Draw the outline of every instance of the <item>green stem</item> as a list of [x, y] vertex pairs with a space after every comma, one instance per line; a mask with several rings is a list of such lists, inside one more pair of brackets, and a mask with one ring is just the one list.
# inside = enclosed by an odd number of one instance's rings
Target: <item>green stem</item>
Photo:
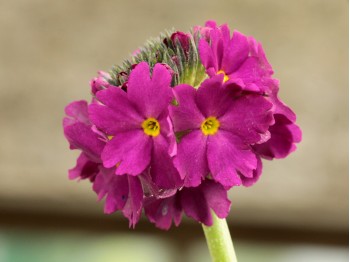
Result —
[[214, 212], [212, 212], [213, 220], [213, 226], [208, 227], [203, 224], [202, 225], [207, 242], [208, 248], [210, 252], [213, 262], [237, 262], [237, 260], [234, 249], [229, 230], [225, 219], [218, 218]]

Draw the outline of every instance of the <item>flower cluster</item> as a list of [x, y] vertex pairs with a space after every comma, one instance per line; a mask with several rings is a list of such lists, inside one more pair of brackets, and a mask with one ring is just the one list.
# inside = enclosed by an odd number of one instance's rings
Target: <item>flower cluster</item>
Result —
[[236, 31], [231, 34], [227, 25], [217, 26], [214, 21], [208, 21], [204, 27], [196, 26], [190, 33], [168, 32], [136, 51], [130, 59], [112, 69], [110, 73], [99, 72], [99, 76], [91, 81], [91, 92], [93, 96], [91, 102], [74, 101], [65, 108], [66, 116], [63, 121], [64, 133], [72, 148], [81, 150], [76, 166], [69, 171], [69, 179], [89, 179], [99, 199], [105, 198], [104, 212], [109, 214], [119, 210], [130, 220], [130, 226], [135, 226], [143, 211], [149, 220], [162, 229], [169, 229], [173, 221], [178, 226], [184, 214], [206, 225], [212, 225], [211, 210], [220, 218], [227, 217], [231, 204], [226, 191], [235, 186], [251, 186], [258, 180], [262, 172], [262, 159], [284, 158], [296, 149], [295, 144], [301, 141], [301, 131], [295, 123], [296, 115], [278, 98], [279, 82], [272, 78], [273, 71], [259, 42]]

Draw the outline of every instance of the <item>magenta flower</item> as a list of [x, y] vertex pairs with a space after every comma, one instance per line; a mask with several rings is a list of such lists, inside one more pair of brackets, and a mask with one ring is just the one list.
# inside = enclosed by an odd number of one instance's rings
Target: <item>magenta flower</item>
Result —
[[152, 77], [150, 77], [150, 69], [147, 63], [142, 62], [132, 70], [128, 81], [128, 88], [126, 93], [120, 89], [111, 87], [96, 93], [96, 97], [101, 104], [92, 104], [89, 108], [89, 116], [92, 122], [110, 138], [102, 152], [101, 156], [103, 163], [106, 168], [116, 167], [115, 172], [118, 175], [128, 174], [136, 177], [150, 167], [150, 172], [154, 182], [160, 187], [165, 188], [172, 188], [182, 184], [180, 176], [172, 163], [171, 157], [176, 153], [175, 140], [170, 119], [168, 115], [168, 107], [172, 98], [172, 92], [170, 87], [171, 75], [165, 67], [159, 64], [155, 65], [153, 69]]
[[178, 198], [179, 192], [176, 195], [165, 198], [149, 197], [145, 198], [144, 202], [144, 206], [146, 217], [160, 229], [168, 230], [171, 226], [173, 221], [177, 227], [181, 223], [183, 210], [181, 204], [179, 196]]
[[297, 149], [295, 143], [299, 143], [301, 140], [301, 132], [300, 128], [282, 115], [278, 115], [274, 115], [275, 123], [274, 125], [270, 127], [269, 131], [271, 134], [271, 138], [264, 143], [254, 146], [256, 153], [263, 157], [267, 159], [277, 158], [275, 159], [284, 158], [291, 153]]
[[177, 31], [178, 32], [173, 33], [170, 37], [173, 43], [176, 43], [176, 41], [179, 41], [185, 53], [185, 54], [187, 58], [190, 47], [190, 36], [189, 34]]
[[258, 92], [264, 92], [266, 88], [265, 81], [269, 79], [273, 73], [272, 69], [266, 58], [265, 54], [260, 43], [258, 43], [254, 38], [246, 36], [235, 30], [232, 37], [230, 35], [230, 31], [227, 25], [222, 25], [218, 27], [214, 21], [208, 21], [205, 28], [196, 28], [203, 36], [199, 43], [199, 51], [200, 57], [208, 75], [212, 77], [218, 74], [224, 75], [223, 81], [224, 81], [226, 85], [232, 85], [239, 86], [242, 90]]
[[179, 144], [177, 153], [174, 162], [181, 175], [185, 178], [185, 187], [197, 187], [204, 178], [210, 174], [214, 180], [226, 187], [240, 185], [248, 179], [256, 179], [260, 171], [258, 167], [259, 159], [253, 151], [251, 146], [265, 141], [269, 138], [268, 127], [274, 123], [271, 110], [272, 104], [263, 97], [254, 94], [238, 97], [233, 97], [231, 92], [222, 84], [223, 76], [219, 75], [203, 82], [197, 91], [189, 85], [180, 85], [174, 88], [175, 95], [179, 106], [171, 106], [170, 111], [174, 125], [174, 131], [184, 135]]
[[111, 80], [111, 78], [109, 74], [103, 71], [98, 71], [98, 77], [93, 78], [90, 82], [91, 90], [92, 94], [97, 94], [95, 93], [99, 91], [110, 87], [116, 87], [112, 85], [107, 81]]
[[93, 185], [93, 189], [98, 196], [98, 200], [100, 200], [106, 196], [104, 211], [106, 214], [110, 214], [116, 211], [121, 210], [124, 216], [129, 219], [129, 226], [135, 227], [136, 224], [139, 220], [142, 212], [143, 192], [141, 183], [138, 177], [127, 175], [115, 175], [115, 168], [109, 169], [101, 167], [101, 171], [97, 175]]
[[300, 142], [302, 137], [302, 133], [299, 127], [295, 124], [296, 116], [294, 112], [278, 98], [277, 94], [278, 92], [278, 80], [271, 80], [268, 91], [266, 93], [266, 97], [274, 106], [274, 114], [275, 124], [270, 127], [269, 130], [271, 137], [269, 140], [259, 145], [254, 146], [255, 151], [262, 157], [267, 159], [280, 158], [284, 158], [297, 149], [295, 144]]
[[101, 155], [103, 149], [106, 143], [107, 139], [103, 134], [94, 129], [88, 117], [88, 105], [86, 101], [76, 101], [68, 105], [65, 110], [68, 117], [65, 117], [63, 121], [64, 133], [70, 144], [70, 149], [78, 149], [83, 150], [77, 160], [77, 165], [73, 169], [69, 170], [69, 179], [89, 179], [93, 184], [93, 189], [98, 195], [100, 201], [106, 194], [105, 213], [109, 214], [121, 209], [124, 215], [130, 222], [130, 226], [135, 226], [140, 217], [141, 213], [143, 197], [143, 192], [139, 178], [127, 175], [121, 176], [114, 175], [115, 169], [107, 169], [102, 166]]
[[92, 131], [90, 121], [88, 117], [88, 105], [86, 101], [75, 101], [68, 105], [65, 109], [67, 116], [63, 120], [64, 133], [70, 144], [70, 149], [79, 149], [83, 151], [78, 158], [76, 167], [70, 170], [69, 171], [69, 178], [72, 179], [78, 178], [83, 179], [89, 178], [92, 182], [99, 171], [99, 165], [101, 164], [100, 155], [104, 147], [104, 142], [100, 138], [100, 136]]
[[301, 142], [301, 129], [295, 124], [296, 118], [294, 112], [281, 101], [277, 96], [278, 90], [278, 81], [271, 78], [273, 71], [266, 57], [262, 46], [254, 38], [245, 36], [235, 30], [231, 39], [230, 35], [230, 31], [227, 25], [217, 26], [215, 21], [208, 21], [205, 27], [196, 27], [195, 31], [199, 32], [202, 36], [199, 47], [200, 56], [207, 73], [211, 78], [219, 74], [223, 74], [225, 86], [234, 86], [236, 91], [238, 89], [264, 95], [273, 105], [275, 123], [269, 130], [271, 137], [266, 143], [254, 146], [255, 152], [260, 156], [268, 159], [277, 158], [283, 158], [296, 149], [295, 143]]
[[92, 97], [90, 105], [85, 101], [76, 101], [65, 107], [66, 116], [63, 121], [64, 133], [72, 149], [81, 150], [75, 167], [69, 170], [69, 179], [89, 179], [99, 200], [105, 199], [104, 212], [110, 214], [120, 210], [129, 221], [129, 225], [135, 227], [144, 209], [147, 218], [160, 229], [170, 229], [172, 222], [178, 227], [184, 214], [203, 224], [207, 236], [206, 226], [215, 226], [219, 218], [227, 218], [231, 204], [226, 192], [233, 186], [252, 186], [262, 174], [262, 159], [284, 158], [296, 149], [296, 143], [301, 142], [301, 130], [296, 124], [296, 114], [278, 98], [279, 82], [272, 78], [273, 71], [260, 44], [253, 38], [234, 31], [232, 35], [227, 25], [217, 26], [216, 21], [208, 21], [204, 27], [197, 26], [189, 33], [177, 31], [164, 33], [156, 40], [151, 40], [143, 47], [136, 50], [129, 59], [113, 67], [109, 74], [102, 71], [90, 82]]
[[227, 196], [227, 192], [223, 186], [211, 180], [205, 180], [198, 187], [192, 188], [184, 188], [176, 193], [175, 195], [162, 199], [151, 197], [145, 199], [145, 213], [151, 222], [155, 223], [158, 228], [165, 229], [169, 229], [173, 220], [176, 226], [180, 225], [182, 214], [183, 213], [201, 223], [203, 223], [208, 226], [212, 225], [212, 216], [210, 212], [211, 208], [219, 218], [226, 218], [230, 210], [231, 202]]

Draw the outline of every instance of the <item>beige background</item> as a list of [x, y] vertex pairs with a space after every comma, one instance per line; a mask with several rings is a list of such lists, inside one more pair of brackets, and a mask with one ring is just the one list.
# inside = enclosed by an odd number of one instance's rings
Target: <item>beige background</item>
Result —
[[151, 36], [157, 36], [163, 29], [175, 27], [180, 30], [187, 30], [193, 25], [204, 23], [206, 19], [215, 19], [220, 23], [227, 22], [230, 26], [261, 41], [281, 83], [280, 95], [288, 105], [295, 109], [303, 133], [303, 140], [295, 154], [286, 159], [265, 163], [264, 173], [260, 182], [251, 188], [236, 188], [231, 191], [232, 208], [231, 221], [238, 223], [317, 228], [329, 230], [347, 230], [348, 226], [348, 22], [348, 1], [309, 0], [303, 1], [260, 1], [256, 0], [240, 1], [217, 0], [175, 1], [70, 1], [19, 0], [9, 1], [1, 0], [0, 5], [0, 164], [0, 211], [13, 210], [23, 210], [53, 212], [71, 212], [98, 215], [102, 214], [102, 205], [95, 203], [96, 198], [87, 182], [76, 183], [67, 180], [67, 169], [74, 165], [77, 153], [70, 152], [62, 133], [61, 122], [64, 106], [74, 100], [89, 99], [89, 80], [96, 75], [96, 70], [108, 70], [114, 63], [119, 63]]

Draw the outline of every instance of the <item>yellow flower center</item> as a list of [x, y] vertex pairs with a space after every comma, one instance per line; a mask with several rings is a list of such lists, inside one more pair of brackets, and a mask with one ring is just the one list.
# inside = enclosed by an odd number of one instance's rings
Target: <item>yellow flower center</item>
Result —
[[216, 117], [208, 117], [202, 122], [201, 127], [201, 131], [202, 131], [204, 135], [214, 135], [218, 130], [220, 126], [220, 122], [218, 121]]
[[220, 70], [216, 73], [219, 74], [224, 74], [224, 78], [223, 81], [224, 83], [229, 80], [229, 78], [223, 70]]
[[160, 131], [160, 127], [159, 123], [156, 119], [151, 117], [143, 121], [142, 125], [141, 125], [145, 133], [146, 134], [150, 136], [154, 136], [155, 137], [159, 135]]

